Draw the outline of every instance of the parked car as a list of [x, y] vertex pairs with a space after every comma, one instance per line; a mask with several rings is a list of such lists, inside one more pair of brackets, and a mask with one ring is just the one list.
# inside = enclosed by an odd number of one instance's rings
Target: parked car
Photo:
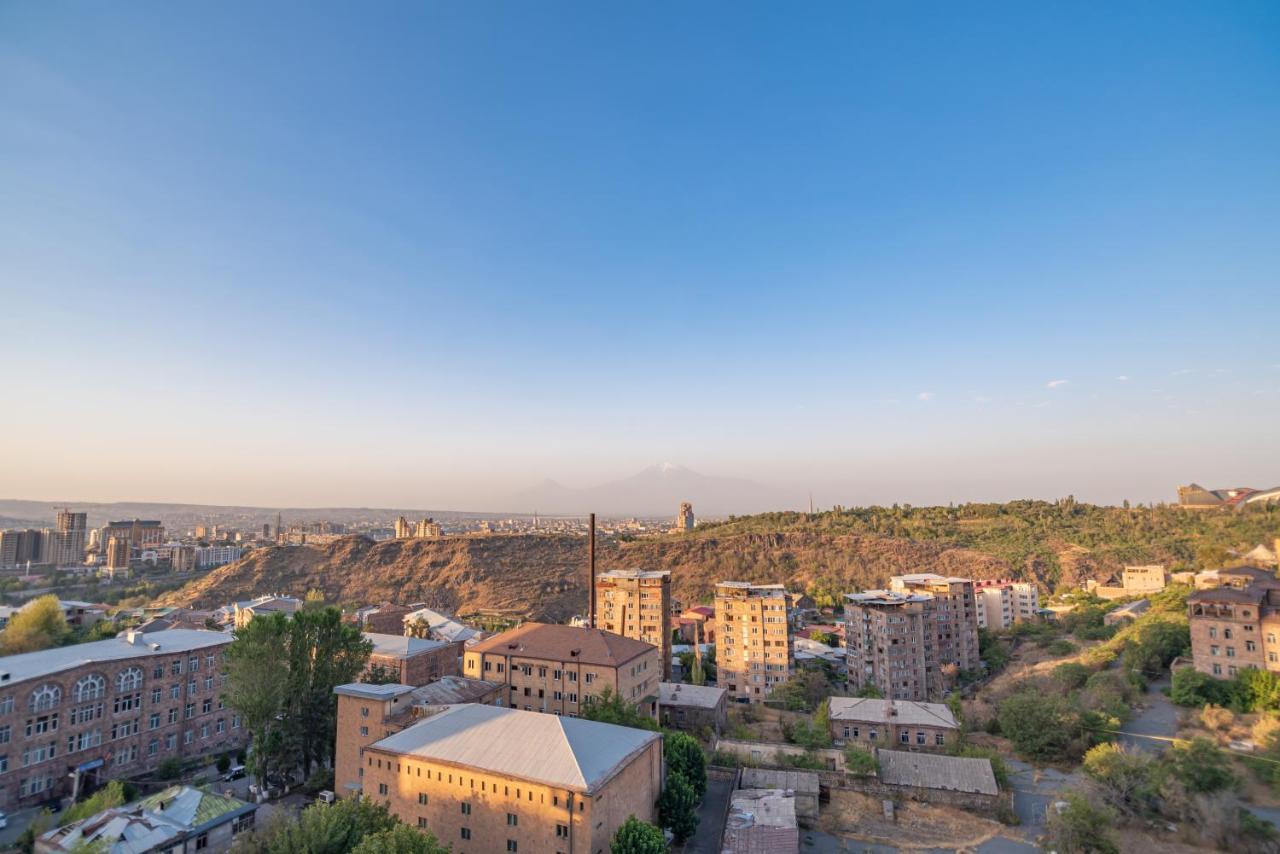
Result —
[[230, 768], [228, 772], [224, 774], [222, 779], [227, 782], [229, 782], [240, 779], [246, 776], [246, 770], [244, 765], [237, 765]]
[[0, 829], [7, 828], [7, 816], [4, 812], [0, 812]]

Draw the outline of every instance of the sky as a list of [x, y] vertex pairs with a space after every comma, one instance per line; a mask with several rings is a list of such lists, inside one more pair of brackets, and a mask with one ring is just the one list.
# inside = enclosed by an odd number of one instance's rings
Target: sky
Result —
[[1177, 484], [1276, 486], [1280, 471], [1280, 4], [1268, 2], [979, 3], [333, 3], [101, 4], [15, 0], [0, 4], [0, 362], [7, 402], [0, 424], [0, 498], [491, 508], [543, 478], [589, 487], [667, 460], [713, 476], [748, 478], [827, 505], [1060, 497], [1103, 502], [1174, 500]]

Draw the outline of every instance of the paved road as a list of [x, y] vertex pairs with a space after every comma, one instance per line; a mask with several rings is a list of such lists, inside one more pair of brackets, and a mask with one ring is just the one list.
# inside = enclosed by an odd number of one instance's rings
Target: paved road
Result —
[[733, 778], [723, 779], [708, 776], [707, 790], [702, 803], [698, 809], [699, 824], [694, 836], [685, 843], [683, 850], [684, 854], [720, 854], [724, 818], [733, 789]]
[[[1151, 684], [1142, 699], [1144, 708], [1122, 727], [1126, 734], [1118, 737], [1117, 741], [1126, 747], [1156, 754], [1163, 753], [1170, 743], [1166, 739], [1176, 736], [1179, 720], [1179, 710], [1163, 692], [1171, 683], [1165, 678]], [[1145, 738], [1140, 736], [1157, 736], [1160, 738]]]

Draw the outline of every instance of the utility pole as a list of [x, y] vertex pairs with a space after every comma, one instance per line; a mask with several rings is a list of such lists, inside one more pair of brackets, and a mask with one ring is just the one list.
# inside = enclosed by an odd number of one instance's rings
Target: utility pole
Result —
[[596, 586], [596, 561], [595, 552], [596, 530], [596, 515], [593, 511], [589, 516], [589, 529], [588, 552], [590, 583], [588, 625], [592, 628], [596, 627], [596, 609], [597, 605]]

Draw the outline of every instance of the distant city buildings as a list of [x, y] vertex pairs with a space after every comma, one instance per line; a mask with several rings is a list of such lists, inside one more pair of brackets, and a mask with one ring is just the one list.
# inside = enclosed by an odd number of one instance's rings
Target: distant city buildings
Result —
[[615, 570], [598, 574], [596, 582], [598, 609], [597, 624], [599, 628], [658, 647], [663, 665], [662, 675], [665, 680], [670, 677], [672, 639], [671, 602], [671, 573], [667, 571]]
[[783, 584], [759, 585], [746, 582], [725, 581], [717, 584], [715, 590], [715, 621], [717, 637], [717, 683], [728, 690], [733, 699], [740, 702], [759, 703], [768, 698], [774, 688], [791, 678], [795, 665], [790, 635], [788, 615], [788, 594]]
[[412, 526], [405, 516], [399, 516], [396, 521], [394, 527], [396, 539], [409, 539], [438, 538], [442, 536], [442, 527], [431, 518], [422, 519]]
[[204, 569], [224, 565], [239, 560], [243, 554], [243, 548], [238, 546], [206, 546], [204, 547], [195, 547], [193, 551], [194, 561], [197, 568]]

